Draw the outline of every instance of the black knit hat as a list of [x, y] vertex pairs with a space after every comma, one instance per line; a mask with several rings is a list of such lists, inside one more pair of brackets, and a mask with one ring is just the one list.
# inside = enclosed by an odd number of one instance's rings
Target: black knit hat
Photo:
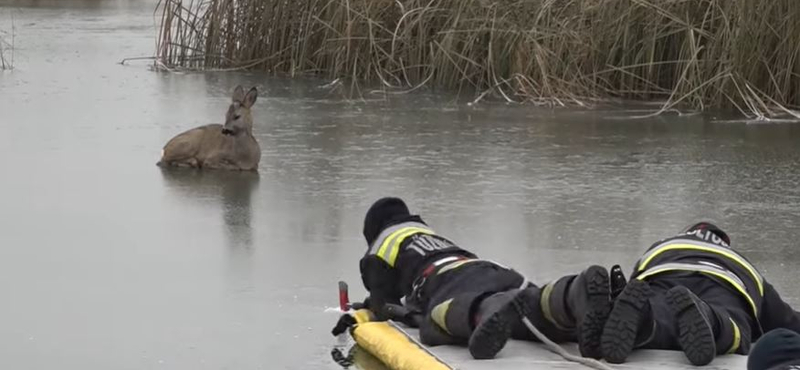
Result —
[[711, 232], [723, 240], [726, 244], [730, 245], [731, 243], [730, 236], [721, 229], [712, 223], [708, 221], [702, 221], [693, 224], [690, 226], [684, 229], [683, 233], [689, 233], [698, 230], [703, 230]]
[[747, 365], [747, 370], [768, 370], [791, 369], [791, 365], [800, 366], [800, 334], [794, 332], [790, 330], [780, 328], [771, 331], [761, 337], [752, 348], [749, 354]]
[[408, 208], [402, 199], [394, 197], [386, 197], [378, 200], [371, 206], [365, 216], [364, 223], [363, 234], [367, 242], [367, 245], [371, 245], [380, 234], [382, 230], [387, 227], [410, 218], [411, 216]]

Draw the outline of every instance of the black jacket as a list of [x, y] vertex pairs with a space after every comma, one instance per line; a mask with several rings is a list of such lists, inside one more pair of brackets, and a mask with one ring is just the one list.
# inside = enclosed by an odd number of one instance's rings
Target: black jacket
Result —
[[[474, 254], [462, 249], [449, 240], [433, 233], [420, 218], [397, 222], [387, 225], [360, 261], [360, 272], [365, 288], [369, 291], [368, 308], [376, 314], [380, 320], [387, 318], [382, 314], [385, 304], [401, 304], [401, 298], [409, 296], [413, 291], [413, 285], [424, 269], [438, 259], [451, 256], [461, 256], [469, 258], [475, 258]], [[396, 251], [391, 253], [395, 247]]]
[[[753, 331], [756, 338], [762, 333], [777, 328], [785, 328], [800, 333], [800, 314], [784, 302], [773, 286], [769, 284], [749, 261], [731, 248], [726, 242], [702, 229], [693, 232], [662, 240], [654, 244], [636, 264], [631, 278], [635, 279], [662, 269], [665, 273], [675, 271], [668, 267], [673, 266], [688, 272], [695, 267], [695, 272], [704, 273], [703, 269], [711, 269], [712, 274], [705, 273], [704, 275], [722, 284], [736, 285], [729, 279], [724, 278], [724, 273], [732, 274], [739, 283], [741, 289], [737, 289], [743, 297], [751, 303], [753, 317], [760, 326]], [[719, 268], [720, 274], [714, 275], [714, 268]]]
[[710, 232], [705, 230], [697, 230], [691, 233], [683, 234], [657, 242], [636, 262], [632, 278], [646, 279], [661, 274], [690, 273], [701, 273], [711, 279], [730, 286], [739, 292], [742, 297], [747, 300], [754, 318], [759, 317], [763, 306], [764, 289], [763, 278], [757, 270], [747, 259], [736, 252], [723, 240]]

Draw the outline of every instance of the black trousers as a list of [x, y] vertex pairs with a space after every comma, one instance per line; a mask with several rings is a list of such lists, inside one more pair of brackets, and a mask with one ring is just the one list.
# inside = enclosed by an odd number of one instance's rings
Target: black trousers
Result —
[[473, 317], [481, 300], [497, 293], [513, 291], [520, 288], [524, 282], [524, 277], [515, 271], [487, 261], [476, 261], [466, 263], [449, 271], [436, 275], [431, 276], [421, 289], [421, 300], [424, 318], [420, 324], [420, 335], [422, 342], [428, 345], [453, 344], [467, 344], [473, 329]]
[[647, 279], [655, 295], [650, 300], [652, 318], [655, 324], [652, 336], [639, 348], [677, 350], [681, 349], [677, 339], [677, 323], [666, 302], [665, 295], [668, 290], [677, 286], [684, 286], [711, 307], [715, 314], [714, 326], [717, 349], [719, 354], [726, 353], [734, 344], [734, 336], [735, 330], [731, 319], [739, 329], [741, 340], [735, 353], [748, 354], [753, 332], [760, 332], [757, 322], [753, 319], [752, 308], [740, 293], [722, 282], [698, 273], [692, 274], [657, 274]]

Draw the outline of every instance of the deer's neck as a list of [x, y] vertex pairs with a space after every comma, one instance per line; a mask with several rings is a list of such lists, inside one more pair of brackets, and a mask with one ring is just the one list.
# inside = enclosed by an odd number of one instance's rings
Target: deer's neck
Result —
[[238, 129], [234, 131], [233, 132], [230, 136], [235, 140], [238, 140], [244, 138], [251, 137], [253, 136], [252, 132], [252, 128], [247, 128], [243, 129]]

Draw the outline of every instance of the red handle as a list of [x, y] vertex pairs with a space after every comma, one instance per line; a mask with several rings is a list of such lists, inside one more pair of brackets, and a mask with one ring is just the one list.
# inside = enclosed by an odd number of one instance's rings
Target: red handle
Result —
[[348, 311], [350, 307], [350, 303], [348, 293], [348, 287], [345, 281], [341, 281], [338, 283], [339, 287], [339, 299], [340, 309], [343, 311]]

